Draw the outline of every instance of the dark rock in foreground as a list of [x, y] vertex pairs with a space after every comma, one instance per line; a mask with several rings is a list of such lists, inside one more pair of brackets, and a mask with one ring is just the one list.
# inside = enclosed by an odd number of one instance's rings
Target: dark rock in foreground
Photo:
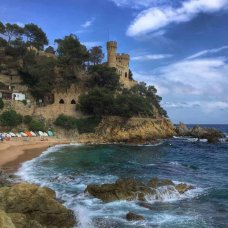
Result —
[[126, 215], [126, 219], [129, 221], [135, 221], [144, 220], [145, 219], [144, 216], [133, 213], [134, 212], [130, 212]]
[[127, 201], [134, 200], [145, 201], [147, 196], [153, 196], [156, 198], [158, 197], [157, 192], [158, 189], [164, 187], [168, 187], [173, 191], [177, 191], [181, 194], [182, 194], [189, 190], [193, 188], [193, 186], [190, 186], [186, 184], [183, 184], [175, 185], [171, 180], [165, 179], [162, 180], [157, 178], [154, 178], [149, 181], [147, 185], [141, 182], [134, 179], [120, 179], [115, 182], [116, 183], [108, 184], [96, 185], [94, 184], [88, 185], [85, 191], [86, 192], [99, 199], [100, 199], [105, 202], [110, 202], [118, 200], [129, 200]]
[[25, 183], [21, 183], [10, 187], [4, 187], [0, 188], [0, 227], [11, 228], [22, 228], [26, 227], [41, 228], [43, 227], [48, 228], [69, 228], [75, 226], [75, 219], [73, 213], [58, 202], [55, 197], [55, 192], [48, 188], [42, 188], [38, 186]]

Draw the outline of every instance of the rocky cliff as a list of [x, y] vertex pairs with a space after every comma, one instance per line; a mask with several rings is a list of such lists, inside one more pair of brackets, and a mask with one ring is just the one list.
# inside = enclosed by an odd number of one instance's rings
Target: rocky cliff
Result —
[[132, 118], [110, 117], [104, 117], [101, 122], [96, 129], [95, 134], [84, 134], [80, 136], [79, 141], [84, 142], [115, 142], [138, 143], [144, 143], [159, 139], [171, 137], [176, 134], [172, 123], [168, 120], [164, 118], [159, 119], [145, 118]]

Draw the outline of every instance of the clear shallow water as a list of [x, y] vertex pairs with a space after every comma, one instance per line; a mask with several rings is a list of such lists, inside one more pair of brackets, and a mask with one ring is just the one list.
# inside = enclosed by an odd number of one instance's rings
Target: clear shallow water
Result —
[[[64, 203], [68, 207], [74, 211], [80, 222], [80, 227], [153, 227], [228, 227], [228, 143], [214, 144], [209, 144], [202, 142], [192, 142], [187, 140], [175, 139], [171, 139], [156, 145], [142, 146], [106, 145], [81, 145], [59, 146], [54, 147], [43, 153], [40, 157], [28, 162], [24, 163], [18, 174], [24, 179], [30, 182], [36, 183], [53, 188], [57, 191], [57, 195]], [[174, 181], [189, 183], [195, 185], [196, 189], [188, 192], [182, 196], [174, 192], [168, 194], [161, 191], [159, 202], [149, 198], [146, 205], [150, 208], [141, 207], [139, 202], [128, 202], [124, 201], [108, 203], [104, 203], [84, 193], [87, 184], [96, 183], [111, 183], [121, 177], [133, 177], [146, 182], [153, 177], [168, 178]], [[146, 220], [138, 222], [126, 222], [125, 215], [130, 211], [135, 212], [145, 216]], [[228, 128], [226, 125], [223, 132], [228, 132]]]

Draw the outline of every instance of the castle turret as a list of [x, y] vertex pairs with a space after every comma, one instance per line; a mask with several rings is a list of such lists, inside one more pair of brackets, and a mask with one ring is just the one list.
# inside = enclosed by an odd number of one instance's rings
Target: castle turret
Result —
[[107, 64], [110, 67], [116, 67], [116, 58], [117, 42], [115, 41], [110, 41], [108, 42], [107, 43], [107, 58], [108, 56], [107, 61], [108, 59]]

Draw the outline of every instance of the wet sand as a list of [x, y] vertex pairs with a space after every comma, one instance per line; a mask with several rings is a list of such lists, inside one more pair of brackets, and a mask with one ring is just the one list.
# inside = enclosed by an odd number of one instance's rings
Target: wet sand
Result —
[[48, 148], [55, 145], [60, 144], [66, 144], [70, 143], [66, 140], [48, 139], [48, 141], [42, 141], [41, 142], [39, 138], [31, 138], [29, 141], [15, 140], [0, 142], [0, 168], [6, 171], [7, 172], [15, 172], [20, 166], [23, 162], [27, 161], [39, 156], [40, 154]]

